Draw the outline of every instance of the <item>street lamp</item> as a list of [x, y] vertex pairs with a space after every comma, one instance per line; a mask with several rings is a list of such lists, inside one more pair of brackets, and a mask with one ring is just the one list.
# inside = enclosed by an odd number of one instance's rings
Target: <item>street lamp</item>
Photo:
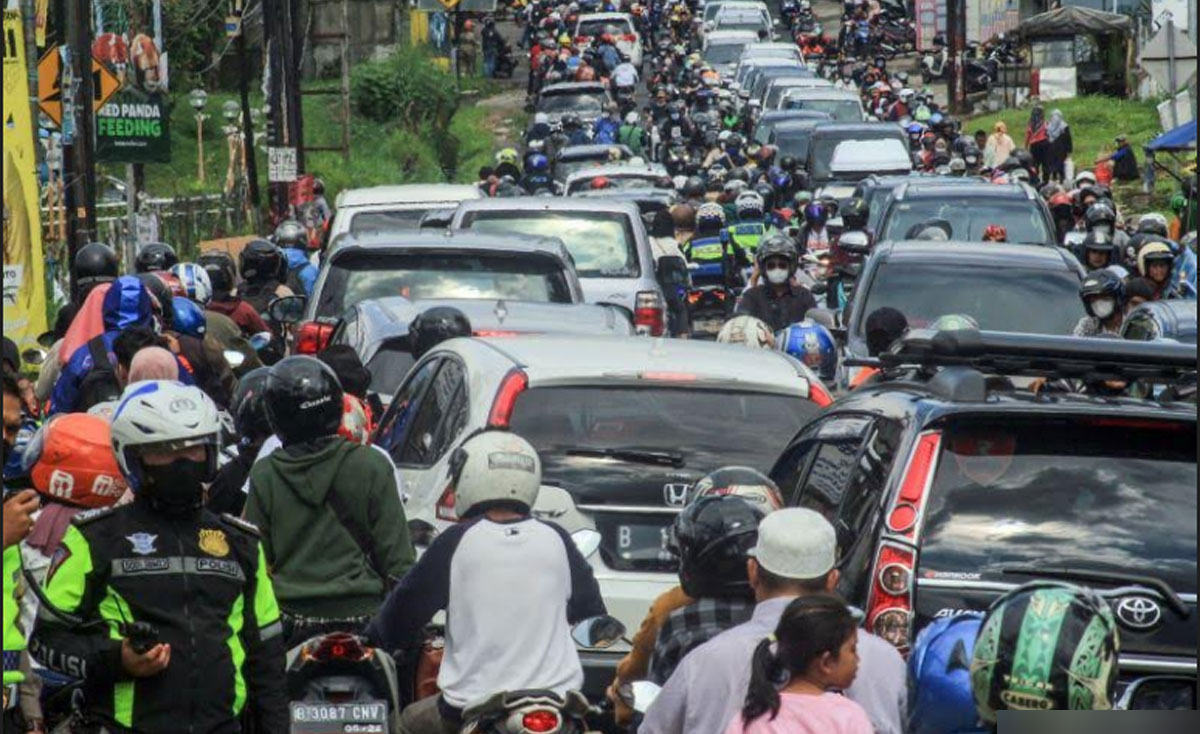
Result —
[[202, 88], [195, 88], [189, 94], [189, 102], [195, 111], [195, 116], [197, 128], [198, 168], [197, 176], [199, 183], [205, 184], [205, 173], [203, 139], [203, 122], [208, 116], [204, 114], [203, 110], [206, 104], [208, 95]]

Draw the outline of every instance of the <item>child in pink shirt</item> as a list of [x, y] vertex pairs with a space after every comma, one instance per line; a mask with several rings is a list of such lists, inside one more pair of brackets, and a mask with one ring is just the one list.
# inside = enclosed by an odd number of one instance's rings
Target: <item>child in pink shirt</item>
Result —
[[[856, 703], [834, 691], [847, 689], [856, 677], [859, 661], [857, 651], [857, 625], [844, 601], [826, 594], [801, 597], [790, 604], [784, 613], [774, 635], [760, 643], [753, 658], [751, 682], [742, 714], [732, 721], [725, 734], [873, 734], [873, 727], [865, 711]], [[786, 681], [782, 689], [777, 686]]]

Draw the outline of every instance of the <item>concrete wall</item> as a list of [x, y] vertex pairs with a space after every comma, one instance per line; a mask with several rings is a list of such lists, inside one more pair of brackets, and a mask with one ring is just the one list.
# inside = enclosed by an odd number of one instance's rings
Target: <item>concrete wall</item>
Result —
[[[396, 45], [407, 41], [409, 6], [407, 0], [348, 0], [347, 12], [350, 40], [350, 66], [358, 62], [384, 56]], [[340, 52], [338, 39], [316, 39], [314, 35], [340, 32], [342, 28], [342, 2], [338, 0], [305, 0], [302, 18], [308, 27], [306, 51], [304, 61], [304, 73], [309, 76], [329, 77], [340, 74]]]

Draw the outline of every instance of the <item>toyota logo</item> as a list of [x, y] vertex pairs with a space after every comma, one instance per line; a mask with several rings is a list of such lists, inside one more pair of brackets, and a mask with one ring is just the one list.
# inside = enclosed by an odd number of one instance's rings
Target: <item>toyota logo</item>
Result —
[[683, 507], [687, 504], [688, 492], [691, 485], [684, 483], [670, 483], [664, 485], [664, 501], [667, 506], [674, 507]]
[[1137, 595], [1121, 598], [1115, 606], [1115, 614], [1122, 625], [1130, 629], [1139, 631], [1151, 629], [1159, 624], [1162, 618], [1162, 609], [1158, 602], [1149, 597]]

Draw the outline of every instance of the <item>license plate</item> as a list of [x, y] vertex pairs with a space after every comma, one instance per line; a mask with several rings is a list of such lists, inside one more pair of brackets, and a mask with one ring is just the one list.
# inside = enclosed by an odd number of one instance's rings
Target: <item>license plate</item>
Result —
[[703, 334], [718, 334], [725, 323], [722, 319], [704, 319], [693, 322], [693, 332]]
[[386, 703], [378, 701], [369, 701], [341, 704], [293, 702], [290, 707], [290, 734], [386, 734], [388, 712]]
[[670, 525], [617, 525], [616, 545], [617, 555], [626, 560], [635, 561], [671, 561], [675, 556], [669, 551]]

